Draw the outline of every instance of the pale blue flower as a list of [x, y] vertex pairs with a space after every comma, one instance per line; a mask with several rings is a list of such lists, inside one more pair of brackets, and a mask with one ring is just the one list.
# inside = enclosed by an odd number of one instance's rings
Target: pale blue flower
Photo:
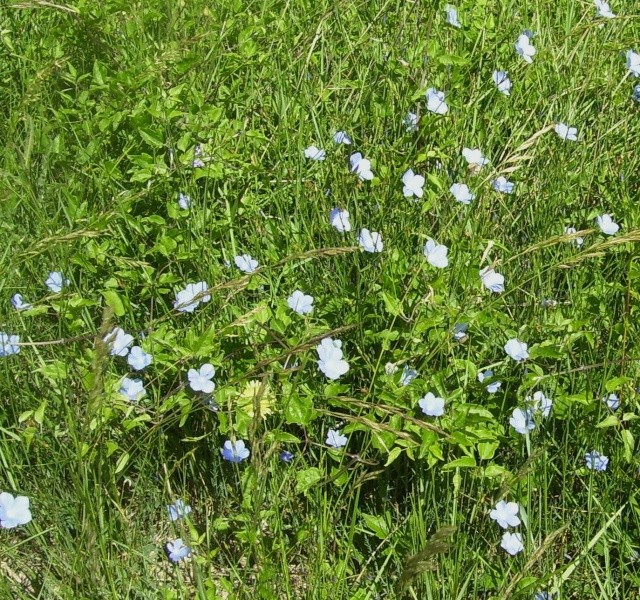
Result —
[[480, 168], [490, 163], [489, 159], [486, 158], [479, 149], [472, 149], [465, 147], [462, 151], [463, 156], [469, 165], [471, 167]]
[[597, 16], [608, 18], [615, 18], [616, 15], [613, 13], [608, 2], [604, 0], [595, 0], [595, 5], [597, 12]]
[[32, 515], [29, 506], [29, 498], [25, 496], [14, 496], [6, 491], [0, 494], [0, 527], [7, 529], [11, 529], [29, 523], [32, 519]]
[[133, 346], [130, 351], [127, 357], [127, 361], [130, 366], [135, 370], [143, 370], [152, 363], [153, 359], [152, 355], [146, 352], [139, 346]]
[[362, 181], [366, 180], [370, 180], [374, 177], [373, 173], [371, 169], [371, 164], [369, 160], [364, 158], [361, 153], [358, 152], [351, 155], [350, 158], [351, 171], [355, 173]]
[[521, 341], [516, 338], [512, 338], [506, 343], [504, 347], [505, 353], [509, 356], [514, 360], [519, 361], [523, 361], [529, 358], [528, 349], [528, 345]]
[[[576, 237], [571, 240], [568, 241], [575, 243], [578, 247], [582, 246], [584, 242], [584, 238], [580, 237]], [[565, 235], [572, 235], [576, 233], [578, 233], [577, 232], [576, 228], [572, 227], [566, 227], [564, 231]]]
[[418, 403], [423, 413], [428, 416], [440, 417], [444, 414], [445, 399], [436, 396], [430, 392], [420, 399]]
[[640, 75], [640, 54], [635, 52], [632, 50], [628, 50], [626, 53], [626, 67], [634, 76], [639, 77]]
[[587, 468], [594, 471], [601, 472], [606, 470], [610, 459], [606, 456], [595, 450], [590, 452], [585, 454], [585, 460]]
[[414, 132], [418, 130], [418, 125], [419, 119], [417, 115], [413, 112], [409, 112], [403, 119], [403, 123], [408, 133]]
[[50, 272], [45, 284], [53, 293], [60, 293], [64, 287], [71, 283], [64, 276], [61, 272]]
[[508, 76], [508, 71], [498, 70], [494, 70], [492, 77], [493, 81], [497, 87], [498, 90], [505, 95], [509, 96], [512, 84]]
[[186, 504], [182, 499], [178, 499], [172, 504], [167, 506], [170, 521], [174, 522], [188, 515], [192, 510], [190, 506]]
[[620, 227], [612, 218], [610, 214], [604, 214], [597, 217], [597, 222], [602, 232], [606, 235], [613, 235], [618, 232]]
[[607, 396], [603, 398], [603, 400], [606, 404], [609, 409], [613, 411], [617, 410], [619, 406], [619, 399], [617, 395], [618, 394], [612, 393]]
[[423, 251], [428, 263], [437, 268], [445, 268], [449, 265], [448, 254], [448, 247], [443, 244], [438, 243], [429, 237], [425, 244]]
[[330, 429], [327, 434], [327, 437], [325, 441], [326, 445], [335, 448], [340, 448], [346, 446], [347, 442], [347, 437], [341, 434], [340, 430], [336, 430]]
[[316, 161], [320, 161], [325, 160], [326, 156], [326, 152], [324, 150], [320, 149], [313, 145], [305, 149], [304, 152], [305, 157]]
[[635, 86], [633, 91], [632, 93], [632, 97], [635, 101], [640, 102], [640, 84], [639, 84]]
[[244, 254], [242, 255], [235, 256], [234, 261], [237, 268], [246, 273], [251, 274], [257, 269], [259, 265], [258, 261], [254, 259], [248, 254]]
[[333, 208], [330, 213], [330, 223], [338, 232], [342, 233], [351, 231], [351, 225], [349, 219], [349, 211], [342, 209], [337, 208]]
[[448, 106], [445, 100], [445, 93], [434, 88], [428, 88], [426, 92], [427, 106], [428, 111], [442, 116], [448, 112]]
[[502, 500], [496, 503], [496, 505], [494, 509], [490, 511], [490, 518], [498, 523], [502, 529], [507, 529], [510, 527], [516, 527], [520, 525], [520, 518], [517, 516], [520, 508], [516, 502], [506, 502]]
[[287, 300], [288, 306], [295, 312], [301, 315], [309, 314], [313, 309], [313, 304], [314, 300], [313, 296], [305, 294], [299, 290], [295, 290]]
[[0, 357], [9, 356], [20, 352], [20, 337], [17, 335], [11, 335], [0, 331]]
[[479, 271], [479, 273], [483, 286], [492, 292], [496, 293], [500, 293], [504, 291], [504, 276], [500, 274], [488, 267], [487, 267]]
[[502, 193], [509, 194], [513, 193], [515, 187], [514, 183], [510, 182], [503, 176], [499, 176], [499, 177], [491, 181], [492, 187], [497, 191]]
[[475, 199], [475, 195], [471, 193], [467, 185], [459, 183], [454, 183], [450, 188], [450, 192], [454, 197], [456, 201], [466, 205], [469, 205], [471, 201]]
[[459, 22], [458, 17], [457, 9], [453, 5], [447, 4], [446, 6], [445, 4], [446, 22], [449, 24], [457, 28], [461, 28], [461, 23]]
[[533, 600], [552, 600], [552, 595], [549, 593], [545, 591], [540, 591], [535, 593]]
[[234, 442], [227, 440], [224, 444], [223, 448], [221, 448], [221, 455], [226, 460], [235, 463], [239, 463], [248, 458], [250, 454], [249, 449], [245, 447], [245, 442], [242, 440], [238, 440]]
[[412, 169], [408, 169], [404, 174], [402, 178], [403, 186], [403, 195], [406, 197], [410, 197], [415, 196], [419, 198], [423, 198], [423, 188], [425, 181], [425, 177], [414, 173]]
[[174, 308], [180, 312], [187, 312], [192, 313], [200, 303], [209, 302], [212, 297], [208, 294], [204, 294], [208, 288], [208, 284], [204, 281], [187, 284], [185, 288], [177, 293], [176, 294], [176, 299], [174, 302]]
[[215, 374], [215, 367], [209, 363], [206, 363], [201, 366], [199, 370], [193, 369], [189, 369], [188, 374], [189, 386], [194, 391], [209, 394], [213, 392], [215, 388], [215, 384], [212, 380]]
[[522, 535], [519, 533], [504, 532], [501, 542], [501, 547], [509, 554], [513, 556], [524, 550], [524, 547], [522, 541]]
[[[485, 388], [489, 394], [495, 394], [500, 388], [503, 382], [497, 381], [493, 381], [495, 382], [488, 383]], [[477, 376], [478, 379], [481, 383], [488, 379], [492, 378], [494, 374], [492, 370], [489, 369], [483, 372], [479, 372]]]
[[418, 374], [417, 370], [405, 365], [402, 372], [398, 383], [402, 386], [406, 386], [410, 384], [413, 380], [417, 378]]
[[183, 193], [179, 193], [178, 204], [181, 209], [186, 210], [190, 207], [191, 203], [191, 200], [190, 196]]
[[119, 393], [125, 397], [131, 402], [135, 403], [147, 394], [144, 388], [143, 381], [139, 379], [132, 379], [128, 377], [124, 377], [121, 382]]
[[557, 123], [555, 126], [555, 132], [561, 139], [571, 141], [577, 141], [577, 128], [568, 126], [564, 123]]
[[454, 325], [453, 332], [453, 336], [454, 340], [463, 343], [468, 337], [467, 332], [469, 327], [469, 323], [459, 323]]
[[11, 301], [14, 309], [19, 310], [26, 310], [31, 308], [33, 306], [30, 304], [25, 302], [23, 297], [21, 293], [17, 293], [13, 295]]
[[336, 380], [349, 371], [349, 363], [343, 359], [342, 344], [342, 340], [334, 340], [331, 338], [324, 338], [316, 348], [318, 355], [318, 359], [317, 363], [320, 370], [326, 377], [332, 380]]
[[533, 63], [533, 57], [536, 53], [536, 49], [530, 42], [530, 36], [523, 32], [518, 38], [515, 45], [516, 52], [528, 63]]
[[370, 232], [367, 228], [362, 228], [359, 234], [358, 240], [361, 247], [364, 251], [371, 253], [378, 253], [383, 251], [383, 244], [381, 234], [377, 232]]
[[535, 428], [532, 411], [528, 409], [515, 408], [513, 411], [509, 421], [510, 425], [514, 428], [517, 433], [524, 435], [531, 431]]
[[536, 413], [541, 413], [544, 418], [548, 417], [550, 413], [553, 403], [552, 399], [548, 397], [541, 391], [537, 391], [531, 396], [527, 396], [525, 400], [530, 405], [533, 412]]
[[351, 145], [352, 141], [349, 135], [344, 131], [338, 131], [333, 135], [333, 139], [335, 143], [340, 144]]
[[182, 539], [180, 538], [173, 541], [167, 542], [165, 549], [168, 557], [170, 561], [176, 563], [184, 559], [190, 555], [191, 551], [189, 547], [184, 544]]
[[129, 352], [129, 347], [133, 342], [133, 336], [126, 333], [121, 327], [116, 327], [102, 339], [107, 346], [109, 346], [109, 354], [113, 356], [125, 357]]

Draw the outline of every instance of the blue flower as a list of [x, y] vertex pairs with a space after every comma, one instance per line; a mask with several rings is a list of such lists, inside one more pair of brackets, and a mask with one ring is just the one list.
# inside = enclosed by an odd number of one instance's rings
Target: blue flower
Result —
[[173, 541], [167, 542], [165, 549], [168, 557], [170, 561], [175, 563], [180, 561], [184, 559], [190, 555], [191, 551], [189, 547], [184, 544], [182, 539], [179, 538]]
[[169, 517], [171, 521], [175, 521], [188, 515], [191, 511], [191, 507], [184, 503], [183, 499], [177, 499], [173, 504], [166, 506], [169, 513]]
[[17, 310], [26, 310], [31, 308], [32, 306], [31, 304], [24, 302], [23, 296], [19, 293], [15, 293], [11, 300], [13, 307]]
[[61, 272], [50, 272], [45, 284], [51, 291], [55, 293], [59, 293], [65, 286], [69, 284], [69, 280], [65, 278]]
[[406, 386], [410, 384], [418, 375], [418, 371], [406, 365], [405, 365], [402, 372], [398, 383], [402, 386]]
[[604, 471], [607, 469], [609, 458], [595, 450], [585, 454], [585, 460], [587, 468], [599, 472]]
[[8, 529], [14, 528], [28, 523], [33, 519], [29, 508], [29, 498], [24, 496], [14, 496], [6, 491], [0, 494], [0, 527]]
[[187, 312], [192, 313], [200, 303], [208, 302], [212, 297], [208, 294], [203, 295], [208, 289], [208, 284], [204, 281], [199, 281], [201, 282], [187, 284], [184, 289], [176, 293], [176, 299], [174, 302], [174, 308], [180, 312]]
[[242, 440], [237, 440], [234, 444], [231, 440], [227, 440], [224, 444], [224, 446], [221, 450], [222, 457], [226, 460], [235, 463], [239, 463], [248, 458], [251, 452], [245, 446], [245, 442]]
[[18, 335], [11, 335], [0, 331], [0, 357], [13, 355], [20, 352], [20, 347], [18, 344], [20, 343], [20, 339]]
[[286, 451], [282, 451], [279, 456], [282, 461], [288, 463], [289, 463], [293, 460], [294, 456], [294, 454], [290, 452]]
[[139, 379], [133, 379], [126, 377], [124, 377], [121, 382], [119, 393], [124, 396], [130, 401], [135, 403], [147, 394], [143, 385], [143, 381]]
[[110, 355], [122, 357], [126, 356], [129, 352], [129, 347], [133, 342], [133, 336], [126, 333], [121, 327], [116, 327], [102, 339], [109, 346], [110, 352], [109, 350]]
[[335, 448], [339, 448], [344, 447], [347, 443], [347, 437], [341, 434], [340, 430], [336, 430], [330, 429], [327, 434], [325, 442], [328, 446]]
[[146, 352], [139, 346], [133, 346], [130, 351], [127, 360], [128, 364], [135, 370], [142, 370], [148, 366], [152, 363], [153, 359], [152, 355]]

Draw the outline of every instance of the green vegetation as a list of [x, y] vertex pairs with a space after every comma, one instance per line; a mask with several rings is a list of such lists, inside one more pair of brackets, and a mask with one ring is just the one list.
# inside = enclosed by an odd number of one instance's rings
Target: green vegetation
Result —
[[[20, 337], [20, 352], [0, 359], [0, 491], [29, 496], [33, 521], [0, 533], [0, 599], [409, 599], [450, 600], [528, 598], [547, 590], [556, 599], [640, 599], [640, 502], [638, 498], [640, 257], [640, 104], [631, 97], [637, 82], [625, 65], [625, 53], [640, 41], [640, 18], [629, 2], [613, 2], [614, 19], [598, 18], [591, 2], [463, 0], [458, 6], [461, 29], [446, 24], [443, 2], [176, 1], [10, 0], [0, 8], [0, 331]], [[523, 552], [511, 557], [499, 546], [504, 532], [488, 515], [502, 499], [519, 503]], [[132, 375], [126, 358], [111, 356], [102, 338], [116, 326], [126, 331], [154, 358], [151, 366]], [[316, 347], [326, 337], [340, 340], [349, 371], [333, 382], [318, 370]], [[520, 436], [508, 420], [538, 390], [554, 401], [549, 417], [536, 413], [534, 431]], [[174, 310], [176, 292], [204, 280], [212, 297], [190, 313]], [[188, 388], [187, 371], [214, 364], [216, 388], [211, 398]], [[447, 268], [434, 268], [422, 254], [428, 237], [449, 247]], [[403, 197], [401, 178], [408, 168], [426, 177], [422, 199]], [[251, 456], [239, 464], [223, 460], [220, 450], [226, 440], [244, 439]], [[123, 375], [143, 379], [146, 395], [134, 404], [118, 393]], [[349, 169], [353, 151], [370, 158], [375, 179], [361, 182]], [[314, 296], [313, 312], [301, 317], [286, 305], [294, 289]], [[429, 87], [446, 92], [447, 115], [429, 114], [424, 93]], [[382, 234], [382, 253], [363, 252], [357, 241], [361, 227]], [[504, 293], [484, 289], [478, 270], [491, 266], [505, 277]], [[430, 391], [446, 401], [443, 416], [425, 416], [417, 402]], [[537, 51], [530, 65], [517, 55], [513, 43], [528, 28]], [[193, 550], [188, 560], [167, 561], [164, 545], [177, 537]], [[519, 363], [506, 356], [503, 345], [512, 337], [528, 343], [529, 359]], [[328, 221], [332, 208], [348, 209], [353, 231], [339, 234]], [[474, 172], [462, 156], [462, 148], [479, 148], [492, 163]], [[606, 471], [587, 470], [584, 454], [596, 450], [610, 458]], [[455, 201], [448, 188], [465, 182], [476, 196], [468, 206]], [[180, 498], [192, 507], [190, 515], [171, 523], [166, 508]], [[251, 275], [236, 269], [233, 257], [249, 253], [261, 266]], [[595, 218], [607, 213], [622, 227], [612, 237], [602, 234]], [[508, 97], [491, 80], [495, 69], [507, 70], [513, 86]], [[52, 293], [43, 282], [56, 270], [70, 280], [60, 293]], [[558, 121], [578, 128], [578, 142], [563, 140], [553, 130]], [[331, 428], [348, 436], [346, 448], [332, 449], [324, 443]], [[500, 174], [516, 184], [515, 194], [500, 194], [490, 184]], [[489, 368], [502, 387], [491, 395], [477, 376]], [[305, 159], [304, 150], [312, 144], [327, 151], [324, 161]], [[410, 110], [420, 116], [417, 132], [408, 131], [402, 121]], [[17, 292], [33, 307], [16, 311], [10, 301]], [[352, 136], [350, 147], [331, 140], [338, 129]], [[405, 366], [418, 372], [409, 385], [399, 383]], [[620, 399], [615, 412], [602, 400], [611, 393]], [[585, 243], [579, 247], [566, 228], [576, 227]], [[189, 210], [178, 207], [180, 192], [192, 198]], [[285, 450], [295, 455], [289, 464], [278, 457]]]

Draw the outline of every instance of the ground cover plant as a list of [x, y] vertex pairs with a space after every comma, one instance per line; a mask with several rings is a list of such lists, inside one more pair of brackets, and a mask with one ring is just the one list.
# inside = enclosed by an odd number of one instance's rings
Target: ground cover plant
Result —
[[2, 245], [0, 260], [0, 598], [226, 598], [631, 599], [640, 597], [638, 458], [640, 243], [640, 16], [632, 2], [546, 1], [374, 2], [88, 1], [11, 0], [0, 9], [0, 193]]

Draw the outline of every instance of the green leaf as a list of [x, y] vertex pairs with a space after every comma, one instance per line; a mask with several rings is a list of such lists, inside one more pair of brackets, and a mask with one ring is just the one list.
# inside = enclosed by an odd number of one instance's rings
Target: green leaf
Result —
[[383, 515], [373, 515], [365, 513], [361, 513], [361, 517], [362, 517], [366, 526], [380, 539], [386, 539], [389, 535], [390, 531], [389, 526]]
[[621, 433], [624, 449], [624, 457], [627, 462], [631, 462], [635, 446], [635, 442], [633, 434], [628, 430], [624, 428]]
[[129, 460], [130, 456], [128, 452], [126, 452], [122, 455], [121, 455], [117, 462], [115, 470], [115, 472], [113, 473], [117, 474], [123, 470], [126, 466]]
[[451, 470], [457, 468], [472, 468], [477, 466], [475, 458], [466, 456], [455, 460], [451, 461], [445, 465], [442, 470], [445, 471]]
[[617, 416], [612, 414], [607, 417], [602, 421], [596, 425], [596, 428], [600, 428], [613, 427], [617, 426], [621, 423]]
[[33, 417], [36, 422], [40, 425], [43, 425], [44, 415], [47, 405], [47, 400], [43, 400], [38, 408], [35, 412]]
[[289, 398], [286, 406], [284, 414], [286, 422], [290, 424], [307, 425], [315, 418], [315, 412], [311, 397], [294, 395]]
[[402, 453], [403, 449], [399, 447], [394, 447], [389, 454], [386, 462], [384, 466], [386, 467], [393, 463], [400, 455]]
[[296, 472], [296, 493], [306, 493], [309, 489], [320, 481], [323, 477], [323, 473], [317, 466]]
[[105, 299], [106, 304], [114, 310], [114, 314], [119, 317], [125, 315], [125, 309], [122, 301], [119, 295], [116, 291], [112, 290], [106, 290], [101, 293]]
[[621, 376], [623, 377], [615, 377], [607, 381], [605, 385], [605, 390], [609, 393], [613, 392], [619, 389], [632, 380], [630, 377]]

